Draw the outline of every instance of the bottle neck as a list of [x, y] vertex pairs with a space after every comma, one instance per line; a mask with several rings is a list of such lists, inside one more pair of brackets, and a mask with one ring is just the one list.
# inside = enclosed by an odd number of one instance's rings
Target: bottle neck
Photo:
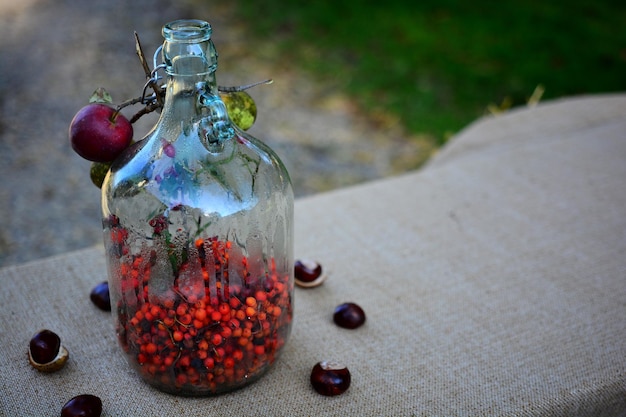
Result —
[[182, 75], [170, 74], [167, 77], [165, 102], [162, 111], [162, 118], [170, 119], [179, 125], [187, 125], [192, 123], [198, 119], [206, 116], [206, 108], [202, 104], [202, 97], [207, 96], [214, 96], [218, 94], [214, 73], [207, 74]]
[[214, 70], [191, 75], [168, 74], [166, 95], [163, 109], [158, 123], [157, 134], [159, 141], [165, 140], [171, 142], [190, 135], [196, 136], [208, 151], [212, 153], [220, 153], [224, 148], [225, 142], [234, 138], [235, 132], [228, 115], [227, 110], [219, 95]]
[[167, 83], [166, 97], [159, 125], [167, 131], [170, 141], [177, 139], [178, 135], [171, 136], [171, 133], [178, 132], [188, 135], [192, 131], [196, 131], [205, 147], [212, 152], [217, 152], [222, 148], [223, 142], [234, 137], [234, 130], [230, 122], [225, 106], [219, 97], [215, 75], [217, 67], [217, 52], [210, 38], [211, 30], [209, 23], [195, 20], [179, 20], [164, 26], [163, 33], [165, 40], [162, 50], [163, 59], [168, 76]]

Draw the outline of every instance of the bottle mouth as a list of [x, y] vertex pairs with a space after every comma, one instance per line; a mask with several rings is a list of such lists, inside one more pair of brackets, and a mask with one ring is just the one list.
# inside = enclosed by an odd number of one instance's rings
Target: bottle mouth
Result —
[[169, 23], [164, 26], [162, 30], [163, 37], [169, 42], [188, 43], [194, 43], [206, 41], [210, 39], [212, 31], [210, 24], [206, 21], [191, 19], [181, 19]]

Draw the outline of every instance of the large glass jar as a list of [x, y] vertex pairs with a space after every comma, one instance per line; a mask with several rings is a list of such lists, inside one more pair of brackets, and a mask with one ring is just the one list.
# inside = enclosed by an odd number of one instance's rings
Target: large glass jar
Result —
[[146, 382], [163, 391], [183, 395], [210, 395], [241, 387], [259, 378], [276, 360], [290, 333], [293, 307], [293, 194], [288, 174], [278, 157], [265, 145], [232, 125], [218, 93], [216, 81], [217, 55], [210, 37], [212, 28], [204, 21], [184, 20], [164, 25], [162, 52], [167, 78], [165, 103], [160, 118], [152, 131], [114, 162], [104, 182], [102, 203], [105, 245], [111, 297], [118, 338], [129, 362]]

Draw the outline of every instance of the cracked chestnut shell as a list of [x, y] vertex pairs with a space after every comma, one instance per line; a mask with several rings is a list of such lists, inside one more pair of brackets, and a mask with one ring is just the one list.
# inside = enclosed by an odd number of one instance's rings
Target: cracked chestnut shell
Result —
[[47, 329], [43, 329], [35, 334], [31, 339], [29, 345], [29, 361], [32, 366], [39, 371], [44, 372], [53, 372], [63, 368], [69, 357], [69, 353], [66, 348], [61, 345], [61, 340], [57, 334]]
[[297, 260], [294, 265], [294, 272], [295, 284], [304, 288], [312, 288], [321, 285], [326, 280], [327, 276], [323, 273], [321, 264], [315, 261], [307, 259]]
[[349, 388], [351, 381], [351, 375], [347, 367], [337, 362], [331, 361], [321, 361], [314, 366], [311, 372], [310, 381], [314, 389], [320, 394], [327, 396], [334, 396], [342, 394]]

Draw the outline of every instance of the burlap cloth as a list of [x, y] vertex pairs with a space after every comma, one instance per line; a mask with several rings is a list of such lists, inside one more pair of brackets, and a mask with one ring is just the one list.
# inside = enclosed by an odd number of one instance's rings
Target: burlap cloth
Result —
[[[296, 202], [296, 256], [319, 259], [331, 277], [321, 288], [297, 291], [293, 333], [281, 359], [263, 379], [242, 390], [212, 398], [182, 398], [160, 393], [143, 384], [127, 365], [117, 346], [110, 315], [96, 309], [87, 297], [92, 287], [105, 278], [103, 251], [98, 247], [0, 270], [0, 304], [0, 413], [4, 416], [55, 416], [67, 399], [84, 392], [102, 397], [105, 416], [361, 416], [531, 416], [626, 416], [626, 95], [611, 95], [558, 101], [476, 122], [459, 135], [426, 169], [403, 176], [303, 199]], [[46, 376], [29, 367], [26, 355], [29, 338], [41, 327], [56, 330], [72, 354], [64, 370]], [[345, 363], [352, 372], [352, 387], [340, 397], [323, 397], [311, 390], [309, 372], [317, 360], [332, 359]], [[335, 306], [344, 301], [358, 302], [368, 314], [365, 326], [353, 331], [337, 328], [330, 319]]]

